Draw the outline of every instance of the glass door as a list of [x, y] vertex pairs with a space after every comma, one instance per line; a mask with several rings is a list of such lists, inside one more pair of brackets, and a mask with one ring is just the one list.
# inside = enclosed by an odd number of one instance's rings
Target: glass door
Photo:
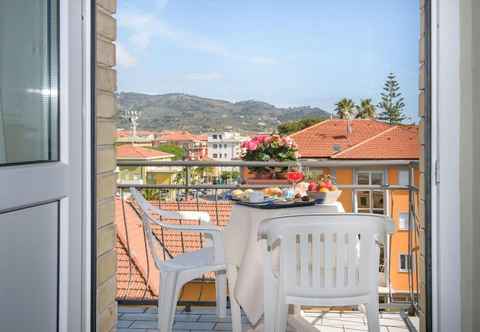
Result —
[[11, 1], [2, 0], [0, 6], [0, 166], [12, 164], [41, 162], [58, 160], [59, 153], [58, 134], [58, 52], [58, 7], [55, 1], [44, 0], [32, 1], [25, 0]]
[[[0, 309], [0, 331], [80, 331], [83, 312], [81, 304], [84, 300], [82, 290], [82, 225], [84, 221], [83, 200], [83, 129], [85, 125], [82, 119], [83, 89], [82, 50], [82, 2], [58, 0], [0, 0], [0, 252]], [[77, 52], [69, 52], [74, 47]]]

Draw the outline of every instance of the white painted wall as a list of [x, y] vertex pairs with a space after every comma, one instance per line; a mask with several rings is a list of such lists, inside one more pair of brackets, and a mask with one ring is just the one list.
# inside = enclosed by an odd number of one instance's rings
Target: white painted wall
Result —
[[208, 134], [208, 141], [207, 145], [208, 157], [211, 159], [221, 161], [230, 161], [235, 159], [239, 159], [241, 154], [241, 150], [240, 146], [242, 142], [248, 139], [247, 137], [244, 137], [237, 133], [231, 132], [222, 132], [218, 133], [214, 133]]

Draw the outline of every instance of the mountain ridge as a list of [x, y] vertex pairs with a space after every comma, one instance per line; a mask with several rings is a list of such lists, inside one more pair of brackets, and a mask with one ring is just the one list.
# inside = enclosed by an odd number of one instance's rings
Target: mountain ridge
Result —
[[149, 130], [186, 130], [196, 133], [213, 131], [232, 130], [243, 132], [268, 132], [273, 130], [281, 123], [309, 117], [329, 117], [330, 113], [318, 107], [304, 106], [283, 108], [258, 100], [246, 100], [231, 102], [226, 100], [203, 97], [183, 93], [149, 94], [134, 92], [121, 92], [116, 94], [119, 111], [118, 127], [128, 128], [129, 124], [125, 117], [125, 110], [134, 109], [139, 112], [138, 129]]

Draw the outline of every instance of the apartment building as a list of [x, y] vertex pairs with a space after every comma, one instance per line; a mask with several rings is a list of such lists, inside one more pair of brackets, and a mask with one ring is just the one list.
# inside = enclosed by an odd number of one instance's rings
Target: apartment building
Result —
[[[310, 172], [319, 176], [329, 174], [335, 177], [338, 185], [351, 185], [366, 186], [377, 185], [385, 188], [396, 185], [408, 186], [412, 178], [412, 184], [418, 184], [418, 169], [411, 174], [408, 163], [418, 161], [420, 154], [420, 144], [418, 138], [418, 127], [411, 125], [401, 125], [393, 126], [374, 120], [348, 120], [330, 119], [317, 124], [291, 135], [297, 144], [301, 158], [307, 160], [326, 159], [340, 161], [368, 161], [369, 167], [344, 167], [317, 169], [311, 169]], [[385, 284], [390, 284], [393, 294], [400, 298], [409, 291], [408, 271], [411, 266], [411, 258], [408, 254], [409, 250], [408, 233], [409, 221], [409, 194], [407, 190], [384, 190], [344, 189], [340, 199], [347, 212], [384, 214], [392, 217], [396, 228], [390, 244], [390, 272]]]
[[241, 154], [241, 150], [240, 146], [242, 142], [248, 139], [248, 137], [245, 137], [235, 132], [217, 132], [213, 133], [209, 133], [207, 142], [208, 150], [208, 158], [219, 161], [228, 161], [240, 158]]

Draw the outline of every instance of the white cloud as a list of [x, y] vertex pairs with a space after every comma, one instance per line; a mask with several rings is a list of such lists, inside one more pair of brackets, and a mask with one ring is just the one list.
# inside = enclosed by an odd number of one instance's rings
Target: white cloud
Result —
[[[125, 9], [119, 14], [118, 21], [119, 26], [129, 31], [130, 35], [127, 42], [136, 49], [142, 51], [150, 47], [152, 40], [156, 37], [171, 41], [181, 47], [188, 49], [197, 50], [209, 54], [248, 62], [261, 65], [274, 65], [279, 62], [275, 59], [263, 56], [248, 56], [233, 52], [220, 43], [205, 37], [177, 29], [166, 22], [156, 13], [150, 14], [142, 11]], [[158, 13], [167, 6], [169, 0], [157, 0]]]
[[130, 31], [130, 36], [127, 41], [132, 44], [132, 46], [141, 50], [148, 48], [154, 35], [156, 18], [151, 15], [130, 11], [125, 10], [124, 13], [120, 14], [118, 18], [119, 26], [126, 29]]
[[123, 45], [117, 42], [116, 48], [117, 50], [117, 63], [118, 65], [126, 68], [134, 66], [137, 64], [137, 59], [132, 55], [129, 52]]
[[208, 81], [219, 80], [223, 79], [223, 75], [219, 73], [213, 72], [209, 73], [192, 73], [187, 75], [186, 78], [189, 80], [199, 80]]

